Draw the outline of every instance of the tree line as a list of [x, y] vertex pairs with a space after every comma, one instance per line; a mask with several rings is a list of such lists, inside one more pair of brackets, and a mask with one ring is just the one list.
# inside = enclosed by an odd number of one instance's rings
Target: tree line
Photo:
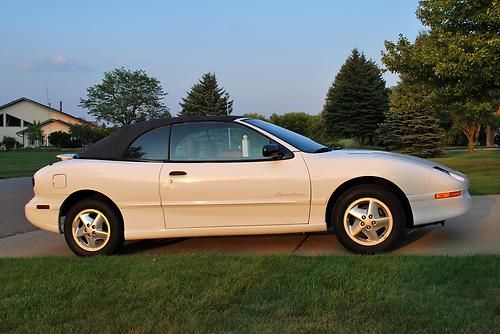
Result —
[[[421, 0], [415, 14], [425, 27], [412, 42], [401, 34], [397, 41], [385, 41], [385, 48], [382, 52], [383, 69], [355, 48], [340, 69], [328, 90], [323, 108], [317, 116], [302, 112], [265, 116], [257, 114], [245, 115], [264, 119], [327, 144], [335, 144], [339, 139], [350, 138], [357, 145], [376, 145], [392, 150], [428, 157], [439, 155], [439, 146], [446, 144], [457, 144], [465, 137], [471, 152], [482, 129], [499, 127], [499, 120], [493, 114], [499, 104], [500, 56], [500, 9], [496, 0]], [[144, 120], [172, 116], [163, 101], [167, 94], [157, 79], [149, 76], [142, 70], [131, 71], [124, 68], [119, 68], [105, 74], [101, 83], [88, 88], [86, 97], [81, 99], [80, 105], [98, 120], [107, 122], [115, 126], [121, 126]], [[219, 86], [215, 73], [205, 73], [180, 102], [181, 110], [178, 116], [204, 115], [228, 115], [233, 113], [233, 101], [223, 87]], [[388, 88], [382, 76], [384, 70], [399, 74], [400, 81], [393, 87]]]

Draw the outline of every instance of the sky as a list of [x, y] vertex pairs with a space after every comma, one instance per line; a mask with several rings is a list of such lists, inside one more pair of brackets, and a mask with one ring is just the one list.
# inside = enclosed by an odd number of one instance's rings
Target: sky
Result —
[[[87, 0], [58, 1], [46, 0], [40, 1], [4, 0], [0, 3], [2, 15], [0, 22], [0, 105], [24, 96], [45, 104], [49, 101], [56, 107], [62, 99], [64, 111], [88, 119], [93, 119], [78, 105], [81, 97], [85, 97], [87, 88], [100, 82], [106, 72], [122, 66], [130, 70], [141, 69], [160, 80], [167, 94], [165, 102], [174, 116], [180, 111], [179, 102], [203, 73], [213, 72], [234, 101], [234, 114], [257, 113], [268, 115], [273, 113], [300, 112], [316, 114], [321, 111], [326, 93], [340, 68], [353, 49], [357, 48], [379, 64], [385, 40], [396, 40], [399, 33], [413, 39], [423, 28], [415, 16], [418, 0], [271, 0], [139, 1], [115, 0], [99, 1]], [[385, 72], [384, 77], [389, 87], [397, 82], [397, 75]]]

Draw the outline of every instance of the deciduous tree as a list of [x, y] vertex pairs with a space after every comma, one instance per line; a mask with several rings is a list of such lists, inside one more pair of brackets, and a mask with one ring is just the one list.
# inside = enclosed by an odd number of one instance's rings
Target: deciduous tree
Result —
[[[429, 102], [436, 101], [441, 104], [446, 104], [447, 108], [454, 119], [455, 126], [459, 127], [468, 138], [470, 151], [474, 146], [474, 135], [478, 130], [477, 124], [485, 124], [491, 119], [490, 115], [499, 103], [500, 81], [500, 13], [498, 0], [421, 0], [417, 10], [417, 16], [427, 29], [418, 35], [413, 43], [401, 34], [397, 42], [386, 41], [382, 61], [390, 71], [398, 73], [411, 83], [425, 85], [429, 90]], [[491, 108], [488, 112], [484, 111], [488, 103]]]
[[40, 145], [42, 144], [43, 136], [42, 126], [40, 122], [35, 121], [33, 124], [29, 124], [27, 128], [27, 136], [30, 141], [34, 141], [38, 143]]
[[162, 100], [167, 93], [163, 89], [158, 79], [148, 76], [145, 71], [141, 70], [131, 71], [122, 67], [106, 73], [102, 82], [87, 89], [87, 98], [80, 98], [80, 106], [89, 110], [89, 114], [93, 115], [99, 120], [103, 120], [115, 125], [121, 126], [140, 121], [166, 117], [170, 117], [168, 109], [164, 104]]

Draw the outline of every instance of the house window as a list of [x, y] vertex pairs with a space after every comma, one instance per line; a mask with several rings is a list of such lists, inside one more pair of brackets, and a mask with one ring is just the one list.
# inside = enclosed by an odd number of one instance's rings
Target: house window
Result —
[[0, 127], [3, 127], [4, 125], [4, 114], [0, 114]]
[[21, 119], [18, 118], [10, 115], [8, 114], [6, 114], [6, 126], [9, 127], [21, 127]]
[[33, 124], [34, 123], [29, 122], [25, 120], [23, 120], [23, 126], [26, 127], [27, 127]]

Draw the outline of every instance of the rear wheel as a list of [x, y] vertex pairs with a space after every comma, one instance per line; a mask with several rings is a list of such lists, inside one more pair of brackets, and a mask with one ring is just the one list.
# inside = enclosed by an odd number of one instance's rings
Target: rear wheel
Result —
[[77, 256], [109, 255], [117, 252], [123, 243], [123, 229], [121, 221], [119, 217], [113, 209], [103, 202], [93, 198], [89, 198], [77, 202], [69, 211], [66, 217], [64, 227], [64, 236], [69, 247]]
[[333, 213], [333, 223], [338, 240], [343, 246], [352, 251], [358, 253], [366, 253], [371, 254], [386, 251], [392, 248], [402, 236], [406, 222], [406, 217], [400, 200], [391, 192], [382, 186], [369, 184], [356, 186], [350, 189], [343, 194], [335, 205]]

